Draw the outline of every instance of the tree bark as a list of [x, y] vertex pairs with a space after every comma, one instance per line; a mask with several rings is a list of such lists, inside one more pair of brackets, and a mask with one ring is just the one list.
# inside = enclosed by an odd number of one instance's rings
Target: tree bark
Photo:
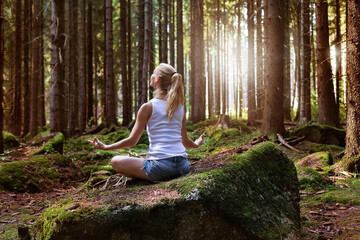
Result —
[[92, 20], [92, 0], [87, 0], [87, 74], [88, 72], [87, 79], [87, 121], [90, 125], [94, 124], [94, 118], [93, 120], [94, 114], [93, 92], [93, 41]]
[[4, 154], [4, 150], [3, 125], [4, 114], [3, 109], [3, 86], [4, 80], [3, 76], [4, 70], [4, 37], [3, 22], [4, 18], [3, 9], [3, 3], [1, 0], [0, 5], [0, 154]]
[[191, 0], [191, 27], [193, 31], [191, 42], [192, 47], [193, 51], [191, 55], [191, 76], [193, 85], [191, 86], [193, 89], [193, 104], [191, 110], [191, 119], [194, 123], [205, 120], [205, 86], [204, 63], [204, 48], [203, 29], [204, 25], [203, 6], [203, 0]]
[[142, 70], [142, 74], [141, 81], [139, 87], [141, 89], [139, 101], [139, 106], [147, 102], [147, 97], [148, 75], [147, 77], [149, 63], [149, 59], [150, 33], [150, 26], [151, 22], [150, 15], [150, 0], [145, 0], [144, 13], [144, 46]]
[[66, 102], [67, 98], [66, 93], [66, 86], [64, 68], [65, 64], [65, 48], [64, 50], [65, 35], [64, 28], [65, 30], [64, 1], [62, 0], [51, 0], [52, 7], [52, 11], [51, 40], [51, 59], [50, 102], [50, 128], [51, 132], [61, 132], [67, 136], [67, 118], [65, 110]]
[[21, 81], [22, 77], [21, 60], [22, 52], [22, 40], [21, 36], [22, 28], [21, 20], [22, 12], [22, 0], [16, 0], [16, 15], [15, 38], [15, 67], [15, 81], [14, 107], [13, 124], [10, 131], [14, 134], [18, 136], [21, 134], [22, 122], [22, 107], [21, 103], [22, 87]]
[[183, 5], [182, 0], [177, 0], [177, 15], [176, 13], [177, 19], [177, 36], [176, 34], [177, 40], [177, 72], [183, 76], [183, 81], [184, 79], [184, 62], [183, 43], [183, 9], [182, 11]]
[[175, 66], [175, 40], [174, 21], [175, 17], [174, 16], [175, 2], [169, 0], [169, 22], [170, 28], [169, 35], [170, 53], [170, 66], [171, 64], [174, 68]]
[[[291, 53], [290, 38], [290, 24], [286, 24], [285, 28], [284, 45], [284, 97], [284, 119], [291, 121], [291, 58], [290, 51]], [[286, 13], [287, 17], [287, 21], [290, 22], [290, 14]], [[285, 6], [285, 9], [287, 9], [291, 6]]]
[[[40, 37], [41, 35], [40, 42], [40, 78], [39, 99], [39, 126], [42, 127], [46, 125], [45, 100], [45, 70], [44, 63], [45, 65], [44, 46], [44, 22], [45, 20], [44, 15], [44, 11], [40, 11], [40, 16], [39, 14], [40, 22]], [[44, 0], [40, 0], [40, 5], [42, 10], [44, 5]]]
[[221, 102], [220, 93], [220, 68], [219, 70], [220, 64], [220, 4], [220, 0], [217, 0], [217, 10], [216, 15], [217, 19], [216, 24], [216, 38], [217, 42], [216, 45], [217, 49], [215, 59], [216, 66], [215, 67], [215, 115], [220, 115], [220, 107]]
[[269, 58], [272, 61], [268, 61], [266, 66], [268, 75], [265, 79], [267, 79], [265, 83], [265, 101], [264, 116], [261, 130], [264, 134], [279, 133], [282, 135], [285, 133], [284, 122], [283, 102], [284, 76], [284, 62], [283, 58], [284, 54], [284, 32], [286, 21], [284, 5], [284, 1], [280, 3], [278, 0], [268, 0], [268, 36], [264, 36], [268, 39], [268, 48]]
[[111, 125], [116, 123], [115, 96], [115, 87], [113, 73], [113, 40], [112, 17], [112, 0], [106, 0], [106, 25], [105, 23], [106, 33], [105, 39], [106, 45], [106, 67], [105, 65], [106, 73], [106, 110], [107, 108], [106, 115], [106, 127], [110, 127]]
[[247, 121], [248, 125], [255, 126], [256, 114], [255, 89], [255, 78], [254, 55], [254, 0], [247, 0], [248, 6], [248, 10], [247, 14], [248, 18], [248, 69], [248, 117]]
[[262, 29], [262, 5], [261, 7], [262, 0], [256, 0], [256, 17], [257, 21], [256, 30], [256, 72], [257, 94], [256, 93], [257, 101], [257, 119], [261, 120], [263, 115], [264, 101], [264, 87], [263, 66], [263, 55], [262, 48], [263, 50]]
[[327, 1], [323, 0], [315, 0], [316, 8], [316, 50], [318, 81], [318, 94], [319, 116], [319, 124], [326, 124], [335, 126], [339, 126], [339, 121], [337, 113], [336, 108], [334, 93], [334, 89], [332, 81], [332, 73], [330, 61], [329, 33], [328, 20], [328, 11], [327, 13], [328, 6]]
[[68, 10], [69, 14], [69, 36], [70, 34], [69, 43], [69, 65], [68, 76], [69, 85], [68, 90], [69, 94], [68, 103], [69, 114], [68, 121], [68, 132], [71, 137], [75, 134], [75, 130], [78, 126], [78, 122], [79, 110], [76, 106], [77, 104], [79, 93], [78, 82], [79, 78], [78, 69], [78, 33], [79, 35], [78, 28], [78, 12], [79, 10], [78, 5], [78, 1], [69, 1], [69, 6]]
[[335, 55], [336, 61], [336, 99], [337, 113], [339, 116], [340, 103], [341, 99], [342, 99], [340, 95], [342, 88], [341, 90], [342, 83], [341, 74], [342, 70], [342, 66], [341, 43], [342, 39], [341, 34], [340, 9], [340, 5], [339, 0], [335, 0], [336, 7], [335, 5], [335, 10], [336, 18], [335, 16], [336, 22], [336, 32], [335, 47], [335, 51], [336, 57]]
[[142, 98], [142, 82], [143, 72], [142, 74], [143, 68], [144, 53], [145, 27], [144, 25], [145, 23], [144, 8], [145, 4], [145, 0], [139, 0], [138, 3], [138, 27], [139, 25], [138, 34], [139, 39], [138, 42], [138, 95], [137, 93], [138, 99], [138, 108], [140, 108], [142, 104], [146, 102], [147, 101]]
[[31, 101], [30, 94], [30, 54], [30, 48], [28, 43], [29, 43], [30, 36], [32, 26], [31, 13], [30, 8], [31, 10], [32, 2], [30, 1], [26, 1], [24, 7], [24, 27], [25, 25], [24, 32], [24, 57], [23, 61], [24, 71], [23, 81], [24, 91], [24, 103], [23, 126], [23, 136], [25, 136], [30, 130], [30, 121], [29, 121], [31, 113], [30, 105]]
[[241, 8], [242, 7], [238, 6], [237, 13], [238, 24], [237, 39], [238, 43], [237, 48], [237, 76], [238, 89], [237, 87], [238, 95], [238, 99], [237, 101], [238, 107], [235, 108], [238, 109], [239, 113], [240, 114], [237, 114], [241, 119], [242, 115], [242, 65], [241, 54], [242, 56], [241, 47]]
[[[85, 0], [80, 0], [80, 15], [79, 38], [79, 65], [80, 69], [79, 74], [79, 115], [79, 127], [80, 133], [84, 132], [86, 127], [86, 30], [86, 23], [85, 21], [86, 17], [86, 13]], [[115, 120], [116, 122], [115, 113], [114, 114], [113, 112], [114, 116], [112, 116]], [[114, 107], [114, 113], [115, 111], [115, 105]]]
[[347, 30], [346, 34], [347, 42], [346, 68], [347, 72], [347, 120], [346, 143], [345, 154], [344, 159], [345, 165], [349, 171], [356, 172], [360, 172], [360, 156], [359, 152], [360, 144], [360, 70], [360, 28], [360, 1], [347, 1]]
[[[33, 23], [34, 28], [33, 29], [33, 37], [32, 50], [33, 64], [31, 84], [31, 104], [30, 127], [30, 136], [32, 137], [36, 136], [38, 132], [39, 122], [38, 116], [39, 114], [39, 107], [38, 107], [40, 76], [40, 59], [39, 55], [40, 49], [40, 29], [39, 18], [35, 17]], [[35, 16], [38, 16], [40, 11], [40, 0], [33, 0], [33, 11]]]
[[[132, 69], [131, 60], [132, 58], [131, 43], [132, 45], [131, 38], [132, 33], [131, 28], [131, 0], [128, 0], [127, 9], [127, 30], [128, 34], [127, 39], [128, 57], [127, 58], [128, 64], [127, 62], [128, 68], [128, 83], [127, 81], [129, 92], [129, 97], [130, 101], [129, 104], [130, 114], [131, 112], [130, 118], [132, 121], [133, 105], [133, 82], [135, 81], [132, 81]], [[135, 94], [134, 94], [135, 96], [137, 95]]]

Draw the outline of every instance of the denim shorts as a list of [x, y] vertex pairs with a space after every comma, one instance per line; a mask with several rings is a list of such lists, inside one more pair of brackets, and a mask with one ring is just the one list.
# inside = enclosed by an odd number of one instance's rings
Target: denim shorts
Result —
[[152, 160], [146, 160], [143, 165], [143, 169], [146, 174], [151, 180], [155, 182], [158, 181], [163, 181], [178, 177], [179, 177], [190, 172], [190, 168], [188, 160], [186, 157], [178, 156], [174, 156], [176, 157], [164, 158], [166, 159]]

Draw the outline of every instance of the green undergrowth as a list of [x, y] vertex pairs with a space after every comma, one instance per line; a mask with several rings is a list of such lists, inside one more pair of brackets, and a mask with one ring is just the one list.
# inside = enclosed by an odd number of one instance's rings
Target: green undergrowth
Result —
[[322, 189], [333, 188], [333, 185], [331, 180], [324, 174], [319, 173], [319, 172], [312, 168], [306, 167], [302, 168], [298, 168], [298, 176], [300, 187], [300, 189], [308, 191], [318, 191]]
[[46, 155], [40, 155], [32, 156], [30, 160], [26, 161], [21, 160], [1, 164], [0, 169], [0, 189], [18, 192], [37, 192], [41, 190], [48, 189], [55, 184], [59, 182], [66, 182], [72, 180], [80, 180], [83, 176], [83, 171], [69, 157], [57, 154], [50, 154]]
[[344, 204], [359, 205], [360, 203], [360, 191], [355, 191], [352, 189], [340, 189], [336, 190], [330, 191], [324, 193], [309, 197], [307, 199], [303, 200], [303, 205], [306, 207], [317, 206], [321, 205], [325, 203], [339, 203]]
[[58, 153], [63, 154], [63, 147], [65, 138], [63, 134], [59, 132], [60, 133], [56, 133], [52, 139], [42, 147], [32, 154], [35, 154], [33, 155], [43, 154]]
[[19, 146], [20, 144], [19, 140], [11, 133], [6, 131], [3, 131], [4, 144], [4, 148], [7, 149], [8, 149]]

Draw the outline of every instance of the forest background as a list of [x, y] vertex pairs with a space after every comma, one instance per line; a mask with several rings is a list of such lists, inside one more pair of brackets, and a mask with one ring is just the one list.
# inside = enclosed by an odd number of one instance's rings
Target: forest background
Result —
[[[346, 118], [347, 101], [359, 102], [356, 98], [348, 100], [351, 93], [346, 91], [346, 84], [359, 79], [355, 69], [358, 60], [346, 61], [346, 57], [351, 58], [358, 49], [359, 30], [350, 24], [356, 21], [356, 14], [348, 14], [359, 10], [356, 1], [290, 0], [283, 1], [259, 0], [238, 1], [222, 0], [210, 1], [204, 0], [194, 1], [146, 0], [94, 1], [90, 0], [70, 1], [50, 0], [8, 1], [1, 1], [1, 37], [0, 76], [2, 107], [0, 114], [4, 129], [18, 136], [35, 136], [41, 127], [49, 125], [52, 132], [61, 132], [67, 137], [84, 132], [91, 126], [103, 123], [108, 127], [114, 124], [131, 125], [140, 106], [153, 97], [153, 91], [148, 86], [148, 80], [155, 67], [162, 62], [172, 64], [183, 77], [186, 88], [186, 105], [189, 119], [194, 123], [222, 114], [247, 120], [248, 125], [260, 125], [262, 133], [285, 133], [284, 121], [296, 121], [301, 124], [315, 122], [341, 127], [345, 120], [357, 130], [356, 121]], [[347, 134], [348, 142], [353, 145], [357, 138], [356, 131]], [[347, 157], [357, 155], [357, 149], [347, 147]], [[349, 36], [356, 40], [349, 41]]]

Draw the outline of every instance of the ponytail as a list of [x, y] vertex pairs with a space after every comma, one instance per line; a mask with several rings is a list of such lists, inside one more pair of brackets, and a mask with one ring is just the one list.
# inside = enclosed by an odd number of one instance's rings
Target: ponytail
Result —
[[166, 92], [166, 96], [165, 99], [167, 103], [166, 110], [168, 120], [171, 120], [177, 108], [182, 104], [184, 104], [185, 100], [183, 89], [183, 85], [182, 78], [181, 74], [177, 73], [175, 69], [170, 65], [161, 62], [157, 68], [159, 73], [160, 83], [160, 90]]
[[171, 80], [171, 84], [169, 87], [166, 98], [167, 103], [167, 107], [166, 108], [167, 112], [168, 120], [171, 120], [175, 112], [179, 105], [184, 104], [185, 100], [183, 89], [182, 76], [175, 72], [172, 75]]

